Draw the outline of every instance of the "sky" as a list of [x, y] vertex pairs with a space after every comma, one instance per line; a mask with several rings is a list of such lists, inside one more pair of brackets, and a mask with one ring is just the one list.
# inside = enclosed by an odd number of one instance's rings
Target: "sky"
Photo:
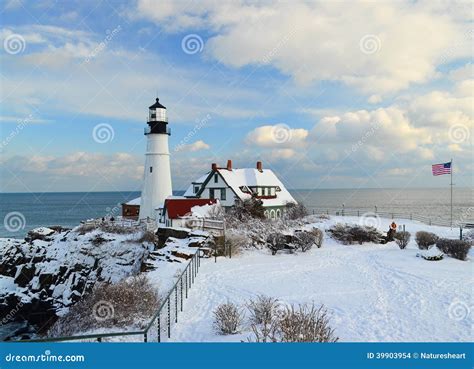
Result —
[[149, 106], [158, 98], [168, 109], [173, 190], [184, 190], [194, 180], [210, 170], [213, 161], [224, 167], [229, 158], [235, 167], [253, 167], [259, 159], [291, 189], [419, 187], [443, 187], [449, 185], [449, 176], [432, 177], [431, 164], [453, 160], [455, 185], [473, 188], [473, 102], [473, 2], [393, 1], [366, 2], [346, 1], [282, 2], [260, 1], [95, 1], [9, 0], [0, 4], [0, 192], [115, 191], [141, 189], [146, 138], [143, 133]]

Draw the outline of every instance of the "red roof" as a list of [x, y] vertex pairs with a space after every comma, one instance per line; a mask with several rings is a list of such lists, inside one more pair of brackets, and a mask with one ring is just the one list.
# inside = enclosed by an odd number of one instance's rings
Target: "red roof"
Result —
[[166, 199], [164, 207], [169, 219], [175, 219], [186, 215], [191, 213], [191, 208], [195, 206], [201, 206], [209, 204], [215, 204], [217, 199], [209, 199], [195, 198], [191, 199], [187, 198], [185, 199]]

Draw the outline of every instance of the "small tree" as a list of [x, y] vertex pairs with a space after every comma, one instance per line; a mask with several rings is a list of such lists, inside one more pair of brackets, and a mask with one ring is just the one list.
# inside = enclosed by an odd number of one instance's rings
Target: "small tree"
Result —
[[399, 247], [401, 249], [405, 249], [409, 242], [411, 237], [411, 235], [409, 232], [405, 231], [399, 231], [401, 232], [396, 232], [394, 235], [395, 241]]
[[311, 249], [314, 244], [315, 246], [316, 242], [316, 236], [309, 232], [304, 231], [300, 231], [295, 233], [294, 242], [296, 246], [297, 249], [301, 249], [302, 252], [306, 252], [306, 251]]
[[240, 201], [237, 201], [232, 211], [232, 215], [234, 215], [237, 219], [242, 220], [249, 218], [253, 218], [264, 219], [265, 217], [263, 203], [260, 199], [258, 199], [254, 193], [251, 198]]
[[215, 309], [214, 314], [214, 328], [216, 332], [223, 335], [234, 334], [238, 333], [239, 330], [244, 318], [243, 311], [234, 304], [232, 303], [226, 303], [220, 305]]
[[436, 234], [429, 232], [424, 231], [420, 231], [416, 233], [416, 237], [415, 239], [419, 249], [424, 250], [429, 249], [432, 245], [436, 244], [436, 243], [439, 238]]

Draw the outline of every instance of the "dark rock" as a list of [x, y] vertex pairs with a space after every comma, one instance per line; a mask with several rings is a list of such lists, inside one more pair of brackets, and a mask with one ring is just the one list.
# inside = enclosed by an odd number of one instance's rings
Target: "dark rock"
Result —
[[161, 227], [163, 228], [158, 228], [157, 233], [156, 233], [158, 237], [158, 247], [160, 248], [164, 246], [169, 237], [173, 237], [179, 239], [185, 239], [189, 237], [190, 231], [191, 230], [181, 229], [177, 229], [165, 227]]
[[20, 267], [19, 268], [16, 274], [14, 281], [18, 286], [22, 287], [26, 287], [35, 275], [35, 268], [34, 264], [25, 264]]

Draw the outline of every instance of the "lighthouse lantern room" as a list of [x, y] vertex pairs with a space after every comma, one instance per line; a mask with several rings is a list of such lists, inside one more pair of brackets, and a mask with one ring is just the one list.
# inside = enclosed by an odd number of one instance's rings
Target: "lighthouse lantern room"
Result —
[[139, 219], [156, 219], [156, 213], [155, 209], [162, 206], [166, 198], [172, 195], [172, 190], [170, 164], [170, 158], [168, 140], [170, 133], [168, 126], [167, 112], [166, 107], [161, 104], [157, 98], [155, 103], [149, 107], [148, 126], [145, 130], [145, 134], [147, 138], [147, 147], [145, 155], [144, 182], [141, 197]]

